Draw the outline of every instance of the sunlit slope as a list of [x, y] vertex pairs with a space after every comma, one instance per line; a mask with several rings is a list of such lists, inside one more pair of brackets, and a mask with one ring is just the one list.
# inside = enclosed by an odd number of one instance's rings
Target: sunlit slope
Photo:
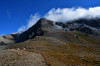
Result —
[[100, 41], [99, 39], [94, 37], [95, 36], [92, 36], [85, 34], [73, 32], [50, 32], [48, 33], [43, 36], [38, 36], [33, 39], [28, 40], [20, 43], [16, 43], [16, 44], [9, 47], [11, 49], [25, 49], [26, 51], [38, 53], [42, 54], [42, 55], [46, 61], [47, 64], [53, 66], [59, 66], [63, 65], [64, 66], [72, 64], [73, 65], [91, 65], [89, 66], [94, 65], [100, 65], [100, 58], [99, 60], [100, 56], [100, 47], [99, 49], [100, 45]]

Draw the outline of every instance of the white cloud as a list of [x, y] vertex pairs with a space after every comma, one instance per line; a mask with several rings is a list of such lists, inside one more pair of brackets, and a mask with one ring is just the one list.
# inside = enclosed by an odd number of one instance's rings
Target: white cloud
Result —
[[35, 14], [30, 16], [30, 20], [29, 18], [28, 22], [26, 26], [21, 26], [18, 30], [19, 34], [20, 33], [26, 30], [35, 24], [40, 18], [39, 14], [37, 13]]
[[61, 8], [56, 9], [54, 8], [49, 11], [44, 17], [50, 20], [55, 21], [68, 22], [66, 21], [75, 20], [81, 18], [90, 19], [95, 18], [99, 18], [100, 16], [100, 7], [92, 7], [87, 9], [83, 8], [65, 8], [61, 9]]
[[35, 15], [31, 15], [29, 20], [28, 21], [27, 28], [29, 28], [35, 24], [40, 18], [39, 14], [36, 13]]
[[26, 27], [25, 26], [21, 26], [18, 30], [19, 34], [20, 33], [26, 30]]
[[[60, 8], [56, 9], [54, 8], [50, 10], [50, 11], [45, 14], [44, 13], [44, 17], [50, 20], [60, 22], [66, 22], [72, 20], [74, 20], [82, 18], [89, 19], [100, 18], [100, 7], [95, 7], [87, 8], [89, 9], [78, 7], [80, 8]], [[18, 32], [20, 32], [24, 31], [32, 26], [41, 18], [39, 14], [36, 13], [36, 14], [30, 16], [30, 19], [28, 21], [27, 26], [23, 26], [18, 29]]]

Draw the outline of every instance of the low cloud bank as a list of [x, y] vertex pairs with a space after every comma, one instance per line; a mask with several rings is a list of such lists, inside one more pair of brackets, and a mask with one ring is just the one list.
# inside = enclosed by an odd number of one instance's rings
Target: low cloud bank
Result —
[[18, 33], [21, 33], [25, 31], [26, 29], [26, 27], [24, 26], [20, 26], [22, 27], [18, 28]]
[[[52, 9], [43, 16], [43, 17], [53, 21], [60, 22], [64, 22], [65, 24], [65, 22], [74, 20], [82, 18], [87, 19], [91, 19], [100, 18], [100, 7], [91, 7], [87, 9], [86, 8], [82, 8], [78, 7], [80, 8], [60, 8], [56, 9], [54, 8]], [[40, 18], [39, 14], [34, 14], [36, 15], [31, 15], [29, 21], [28, 19], [28, 23], [27, 26], [23, 26], [17, 30], [19, 31], [17, 32], [21, 32], [24, 31], [29, 28], [37, 22], [41, 17]]]
[[60, 22], [58, 21], [64, 22], [71, 21], [69, 20], [74, 20], [82, 18], [89, 19], [100, 18], [100, 7], [92, 7], [87, 9], [83, 8], [65, 8], [61, 9], [61, 8], [56, 9], [54, 8], [49, 11], [45, 16], [45, 18], [46, 18], [53, 21], [57, 21]]

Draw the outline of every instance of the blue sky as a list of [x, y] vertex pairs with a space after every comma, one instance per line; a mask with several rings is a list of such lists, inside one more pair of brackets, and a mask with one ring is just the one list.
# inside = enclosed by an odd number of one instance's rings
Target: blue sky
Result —
[[27, 20], [29, 20], [31, 14], [35, 15], [33, 14], [38, 13], [42, 16], [46, 13], [53, 8], [69, 8], [76, 7], [76, 8], [81, 6], [82, 7], [86, 8], [100, 6], [100, 0], [0, 0], [0, 34], [11, 34], [9, 33], [17, 32], [18, 28], [22, 26], [22, 25], [26, 25], [27, 24]]

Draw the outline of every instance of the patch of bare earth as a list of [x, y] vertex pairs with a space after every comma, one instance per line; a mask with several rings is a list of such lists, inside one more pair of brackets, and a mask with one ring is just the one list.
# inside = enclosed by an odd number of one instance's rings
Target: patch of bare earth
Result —
[[18, 50], [13, 49], [9, 49], [7, 50], [0, 50], [0, 66], [47, 66], [42, 56], [41, 55], [41, 54], [30, 52], [29, 52], [22, 50], [16, 49]]

